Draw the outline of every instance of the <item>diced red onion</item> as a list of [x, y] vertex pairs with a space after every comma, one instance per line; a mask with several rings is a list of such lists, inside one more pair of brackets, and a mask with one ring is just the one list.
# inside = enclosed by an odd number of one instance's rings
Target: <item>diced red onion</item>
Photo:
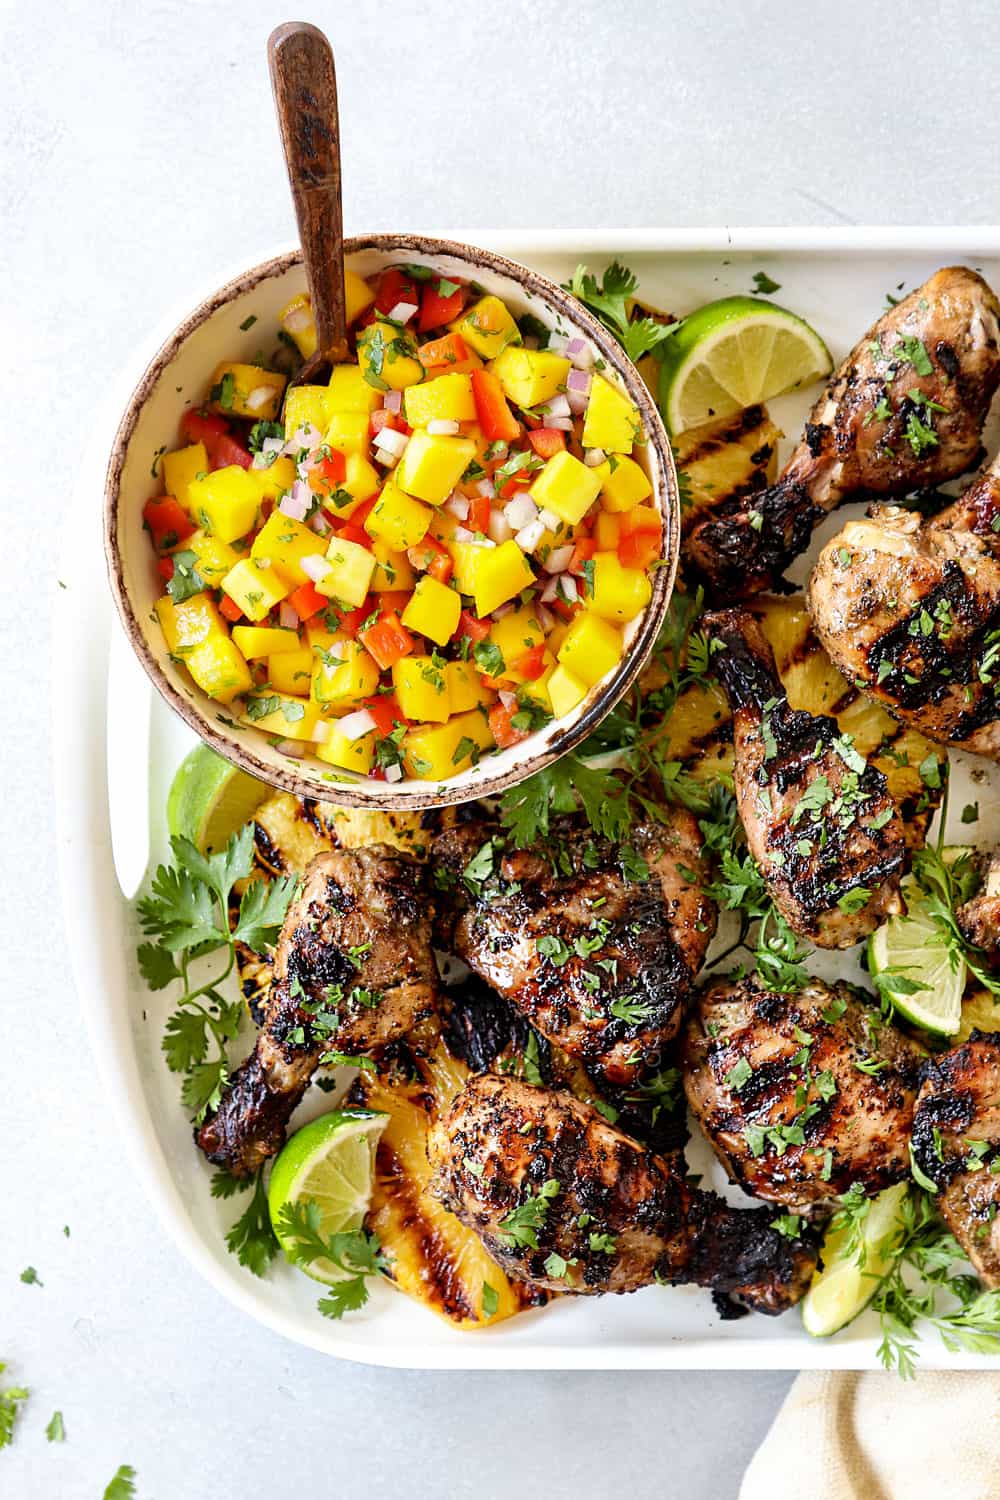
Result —
[[487, 534], [495, 543], [500, 544], [512, 537], [513, 531], [503, 511], [493, 508], [488, 521]]
[[310, 528], [321, 538], [325, 538], [329, 536], [332, 530], [332, 526], [326, 518], [321, 512], [317, 512], [311, 519], [309, 523]]
[[597, 467], [604, 462], [606, 458], [606, 454], [604, 450], [598, 448], [586, 449], [584, 455], [584, 463], [589, 467]]
[[538, 520], [541, 521], [545, 529], [558, 534], [562, 524], [560, 518], [552, 511], [547, 508], [544, 508], [538, 512]]
[[[570, 340], [566, 347], [566, 354], [572, 361], [574, 365], [581, 369], [591, 369], [595, 361], [595, 354], [592, 346], [587, 340], [577, 337]], [[572, 379], [572, 371], [569, 378]]]
[[275, 459], [282, 454], [285, 447], [284, 439], [277, 437], [263, 439], [258, 452], [254, 457], [252, 467], [256, 469], [267, 469]]
[[496, 492], [495, 485], [491, 479], [487, 478], [478, 482], [476, 486], [477, 494], [483, 497], [491, 499], [495, 498]]
[[407, 446], [409, 439], [407, 435], [385, 426], [378, 434], [375, 440], [375, 446], [391, 454], [397, 459], [401, 457]]
[[[278, 508], [281, 513], [299, 522], [303, 522], [308, 509], [308, 503], [296, 497], [293, 490], [284, 495], [279, 502]], [[296, 481], [297, 486], [302, 481]]]
[[574, 391], [589, 393], [592, 382], [592, 376], [589, 372], [573, 369], [568, 374], [566, 382], [567, 392]]
[[324, 743], [328, 741], [330, 733], [330, 723], [320, 718], [314, 726], [311, 735], [311, 739], [317, 743]]
[[261, 385], [253, 389], [246, 397], [245, 404], [252, 413], [258, 413], [274, 400], [280, 393], [279, 388], [273, 385]]
[[394, 305], [387, 315], [388, 321], [405, 325], [418, 311], [418, 304], [401, 301]]
[[295, 609], [286, 601], [282, 601], [279, 607], [279, 623], [283, 628], [292, 629], [297, 631], [300, 623], [299, 617]]
[[553, 575], [564, 572], [568, 567], [575, 549], [573, 543], [553, 549], [543, 563], [545, 571]]
[[283, 451], [287, 456], [296, 455], [304, 449], [311, 450], [316, 448], [320, 445], [322, 434], [313, 424], [307, 423], [297, 429], [288, 436], [284, 444]]
[[543, 603], [552, 603], [559, 595], [559, 578], [563, 575], [557, 575], [550, 578], [545, 586], [540, 596]]
[[314, 320], [310, 303], [304, 303], [295, 308], [282, 319], [286, 331], [293, 334], [301, 332], [310, 326]]
[[505, 690], [499, 691], [499, 698], [504, 707], [509, 711], [517, 707], [518, 701], [516, 693]]
[[535, 612], [537, 620], [543, 631], [547, 634], [554, 628], [555, 622], [555, 616], [547, 609], [543, 605], [539, 604], [536, 608]]
[[343, 662], [346, 658], [347, 641], [332, 641], [329, 646], [325, 648], [325, 654], [339, 662]]
[[503, 508], [503, 512], [510, 526], [517, 532], [536, 520], [538, 516], [538, 508], [527, 491], [520, 491]]
[[586, 409], [589, 404], [589, 394], [576, 391], [567, 391], [567, 399], [572, 413], [577, 416], [581, 415]]
[[463, 495], [453, 492], [442, 508], [461, 521], [467, 520], [470, 506], [469, 500]]
[[457, 421], [448, 419], [433, 419], [427, 423], [427, 432], [432, 435], [453, 436], [459, 433], [460, 425]]
[[493, 620], [500, 620], [513, 611], [514, 607], [513, 601], [508, 601], [495, 609], [492, 613]]
[[398, 764], [392, 764], [384, 768], [384, 775], [386, 782], [394, 783], [400, 781], [403, 777], [403, 768]]
[[562, 356], [567, 357], [569, 341], [565, 336], [551, 331], [548, 338], [547, 347], [548, 351]]
[[302, 759], [306, 753], [304, 745], [300, 742], [285, 739], [278, 742], [276, 748], [279, 752], [285, 756], [297, 759]]
[[320, 581], [332, 571], [331, 565], [322, 553], [306, 555], [300, 561], [301, 568], [314, 583]]
[[386, 469], [391, 469], [395, 467], [399, 461], [397, 457], [393, 454], [380, 447], [376, 446], [373, 450], [373, 456], [376, 462]]
[[354, 741], [377, 728], [377, 722], [367, 709], [361, 709], [346, 715], [338, 720], [338, 728], [346, 739]]
[[463, 526], [459, 526], [455, 529], [454, 538], [455, 542], [469, 543], [474, 542], [476, 533]]
[[392, 413], [398, 414], [402, 408], [403, 392], [400, 390], [388, 390], [383, 397], [383, 405], [384, 409]]
[[572, 432], [573, 426], [572, 418], [570, 415], [545, 418], [545, 424], [549, 429], [568, 432]]
[[557, 583], [560, 596], [568, 603], [576, 602], [578, 598], [578, 590], [576, 580], [571, 574], [564, 573], [558, 576]]
[[514, 540], [524, 553], [531, 554], [540, 543], [547, 529], [541, 521], [537, 518], [517, 531]]
[[545, 416], [546, 425], [553, 425], [549, 419], [570, 416], [570, 409], [566, 394], [560, 393], [541, 405], [540, 410]]

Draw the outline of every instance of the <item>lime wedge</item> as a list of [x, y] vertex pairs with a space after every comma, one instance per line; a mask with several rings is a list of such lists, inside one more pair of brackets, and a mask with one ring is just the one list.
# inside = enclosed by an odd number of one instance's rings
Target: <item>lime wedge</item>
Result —
[[198, 745], [183, 761], [174, 776], [167, 802], [168, 827], [171, 836], [184, 835], [205, 853], [222, 849], [230, 837], [248, 821], [262, 802], [271, 792], [271, 788], [224, 760], [205, 745]]
[[675, 435], [714, 418], [725, 417], [830, 374], [833, 361], [824, 342], [805, 320], [774, 304], [738, 295], [709, 303], [684, 319], [676, 334], [664, 344], [658, 398], [667, 426]]
[[[340, 1110], [321, 1116], [293, 1134], [274, 1162], [268, 1190], [269, 1213], [276, 1235], [283, 1249], [289, 1249], [288, 1236], [279, 1226], [281, 1212], [287, 1205], [308, 1201], [316, 1204], [320, 1214], [320, 1231], [323, 1236], [360, 1229], [371, 1197], [376, 1146], [389, 1116], [364, 1110]], [[311, 1277], [328, 1284], [344, 1278], [347, 1274], [328, 1260], [317, 1259], [302, 1267]]]
[[914, 877], [906, 877], [901, 889], [907, 906], [907, 915], [891, 917], [870, 936], [867, 954], [869, 971], [877, 976], [892, 972], [921, 987], [908, 993], [891, 992], [895, 1009], [910, 1022], [935, 1035], [952, 1036], [959, 1031], [962, 1020], [962, 1002], [967, 976], [964, 960], [953, 961], [942, 934], [928, 913], [926, 900]]
[[815, 1273], [809, 1290], [801, 1305], [803, 1326], [813, 1337], [827, 1337], [838, 1331], [862, 1311], [874, 1295], [880, 1282], [891, 1268], [902, 1237], [901, 1209], [908, 1190], [907, 1183], [899, 1183], [883, 1191], [874, 1198], [863, 1222], [860, 1245], [848, 1251], [849, 1231], [845, 1228], [831, 1229], [825, 1236], [821, 1253], [822, 1269]]

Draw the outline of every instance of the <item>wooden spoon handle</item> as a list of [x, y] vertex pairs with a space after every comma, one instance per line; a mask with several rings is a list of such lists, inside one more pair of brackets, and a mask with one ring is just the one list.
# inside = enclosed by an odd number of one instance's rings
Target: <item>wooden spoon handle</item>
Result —
[[343, 253], [340, 148], [336, 79], [332, 50], [326, 36], [310, 23], [292, 22], [277, 26], [268, 39], [268, 61], [272, 86], [316, 324], [318, 348], [331, 362], [346, 358], [347, 346]]

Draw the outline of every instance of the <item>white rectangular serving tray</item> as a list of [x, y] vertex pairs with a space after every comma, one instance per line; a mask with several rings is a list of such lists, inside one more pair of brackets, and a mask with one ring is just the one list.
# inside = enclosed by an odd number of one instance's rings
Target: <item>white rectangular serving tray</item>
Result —
[[[194, 739], [154, 693], [119, 630], [105, 576], [100, 534], [104, 471], [117, 419], [145, 364], [197, 297], [146, 340], [113, 396], [81, 471], [69, 516], [55, 612], [55, 642], [72, 642], [75, 671], [61, 679], [53, 704], [55, 781], [60, 877], [71, 959], [102, 1081], [144, 1186], [166, 1230], [198, 1271], [245, 1313], [293, 1340], [333, 1355], [383, 1365], [426, 1368], [861, 1369], [877, 1366], [875, 1320], [867, 1314], [833, 1340], [818, 1343], [804, 1334], [795, 1309], [781, 1317], [721, 1321], [706, 1291], [652, 1287], [629, 1297], [567, 1298], [480, 1332], [460, 1333], [385, 1284], [376, 1286], [368, 1309], [333, 1324], [316, 1312], [317, 1286], [284, 1265], [258, 1281], [226, 1252], [222, 1234], [239, 1209], [209, 1197], [209, 1169], [194, 1146], [175, 1077], [166, 1070], [159, 1046], [170, 994], [149, 994], [136, 968], [133, 896], [165, 849], [164, 806], [172, 772]], [[617, 255], [633, 268], [646, 299], [679, 315], [714, 297], [752, 291], [752, 273], [761, 269], [781, 285], [773, 297], [814, 323], [839, 360], [884, 307], [886, 294], [915, 287], [939, 266], [961, 260], [1000, 286], [1000, 227], [930, 229], [765, 229], [460, 232], [452, 236], [492, 247], [562, 282], [582, 259], [598, 274]], [[952, 837], [985, 845], [1000, 843], [1000, 770], [955, 755]], [[932, 1334], [921, 1348], [922, 1363], [930, 1367], [999, 1368], [1000, 1360], [947, 1353]], [[815, 392], [772, 402], [772, 414], [785, 431], [784, 458]], [[981, 806], [978, 825], [960, 830], [957, 810], [974, 796]], [[299, 1121], [330, 1106], [323, 1095], [302, 1105]], [[985, 437], [992, 455], [1000, 440], [997, 415]], [[695, 1149], [692, 1163], [710, 1174], [716, 1164]], [[820, 541], [840, 527], [842, 517], [825, 522]]]

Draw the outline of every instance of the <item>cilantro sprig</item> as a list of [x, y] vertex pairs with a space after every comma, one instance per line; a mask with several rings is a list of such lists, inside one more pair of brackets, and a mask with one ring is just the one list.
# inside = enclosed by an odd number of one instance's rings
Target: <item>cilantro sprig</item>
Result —
[[342, 1278], [329, 1285], [326, 1295], [318, 1301], [318, 1309], [326, 1317], [339, 1321], [347, 1311], [356, 1311], [366, 1304], [369, 1296], [367, 1279], [387, 1267], [381, 1255], [377, 1238], [361, 1229], [323, 1235], [320, 1208], [311, 1199], [285, 1205], [279, 1216], [279, 1228], [283, 1238], [286, 1257], [294, 1264], [307, 1267], [318, 1261], [331, 1262], [342, 1274]]
[[[22, 1386], [10, 1386], [0, 1389], [0, 1449], [9, 1446], [13, 1440], [16, 1423], [20, 1412], [20, 1408], [29, 1397], [29, 1390]], [[7, 1365], [0, 1361], [0, 1376], [7, 1369]]]
[[620, 262], [614, 261], [605, 271], [600, 282], [580, 263], [565, 287], [596, 316], [620, 342], [631, 359], [636, 361], [656, 349], [675, 333], [680, 325], [676, 323], [664, 324], [651, 317], [633, 317], [630, 306], [638, 286], [634, 273]]

